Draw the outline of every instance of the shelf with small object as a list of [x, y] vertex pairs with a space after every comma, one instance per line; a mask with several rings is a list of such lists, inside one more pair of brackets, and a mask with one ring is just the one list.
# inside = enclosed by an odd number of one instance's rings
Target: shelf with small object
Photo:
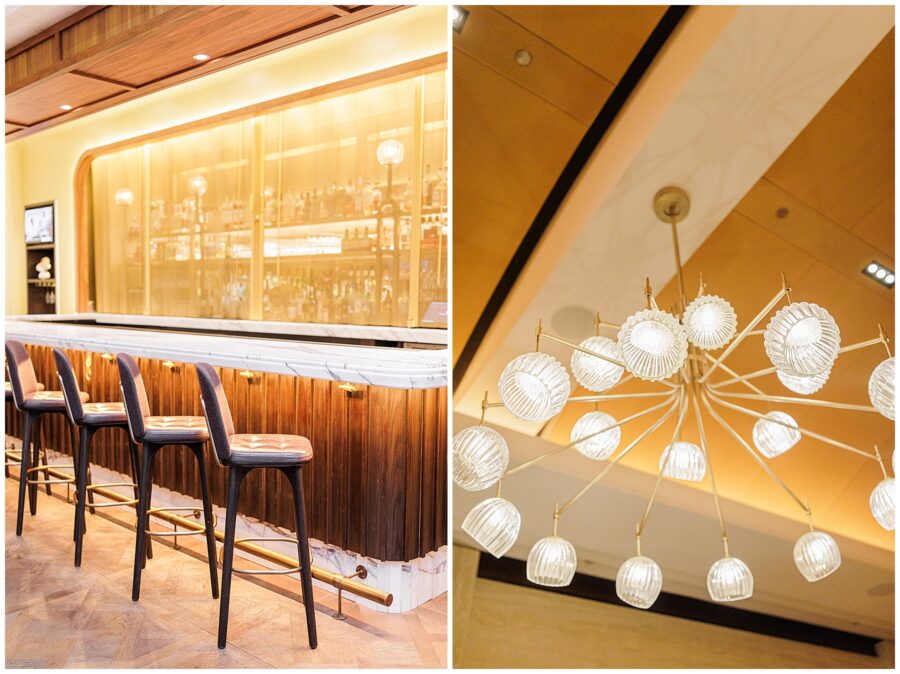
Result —
[[35, 244], [26, 246], [26, 258], [28, 314], [39, 314], [56, 313], [56, 281], [53, 276], [54, 244]]

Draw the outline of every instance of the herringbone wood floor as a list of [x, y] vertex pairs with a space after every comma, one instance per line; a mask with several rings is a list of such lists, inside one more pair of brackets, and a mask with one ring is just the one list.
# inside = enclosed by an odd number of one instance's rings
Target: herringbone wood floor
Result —
[[[210, 596], [208, 572], [199, 537], [182, 537], [189, 554], [154, 540], [154, 556], [144, 573], [141, 600], [133, 603], [130, 598], [134, 531], [110, 520], [133, 524], [133, 511], [114, 507], [87, 517], [88, 530], [82, 567], [74, 568], [72, 535], [74, 507], [60, 498], [40, 492], [37, 517], [26, 514], [23, 537], [15, 537], [16, 479], [6, 479], [6, 666], [10, 668], [101, 667], [133, 668], [318, 667], [446, 667], [447, 613], [446, 594], [409, 613], [387, 615], [344, 601], [345, 622], [333, 620], [337, 597], [323, 589], [315, 591], [319, 646], [314, 652], [308, 648], [304, 612], [298, 600], [299, 581], [296, 576], [270, 576], [262, 581], [234, 575], [227, 649], [216, 649], [218, 602]], [[64, 494], [64, 487], [56, 485], [53, 493]]]

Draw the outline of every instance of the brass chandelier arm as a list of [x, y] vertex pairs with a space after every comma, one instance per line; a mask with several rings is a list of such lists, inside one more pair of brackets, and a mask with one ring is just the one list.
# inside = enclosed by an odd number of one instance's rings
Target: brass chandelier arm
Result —
[[717, 391], [718, 396], [737, 399], [755, 400], [759, 401], [812, 406], [839, 410], [858, 411], [879, 413], [877, 409], [871, 406], [860, 405], [813, 399], [798, 398], [789, 396], [763, 395], [736, 393]]
[[[666, 454], [666, 458], [659, 470], [651, 495], [641, 519], [636, 528], [636, 537], [639, 550], [641, 536], [651, 513], [665, 470], [671, 457], [671, 452]], [[673, 444], [679, 437], [689, 404], [689, 396], [685, 395], [683, 389], [679, 398], [680, 410], [675, 430], [672, 437]]]
[[800, 432], [801, 434], [823, 442], [844, 450], [857, 454], [873, 460], [878, 461], [878, 456], [846, 444], [823, 435], [800, 427], [791, 425], [773, 418], [766, 417], [766, 415], [744, 407], [722, 400], [714, 391], [709, 391], [709, 395], [712, 401], [718, 404], [728, 408], [759, 419], [764, 419], [771, 423], [775, 423]]
[[724, 547], [726, 557], [729, 556], [727, 530], [722, 511], [713, 469], [709, 455], [705, 431], [702, 420], [702, 414], [699, 405], [697, 401], [699, 397], [699, 390], [696, 384], [694, 386], [694, 409], [699, 438], [700, 446], [706, 462], [707, 470], [709, 474], [714, 503]]
[[598, 394], [570, 397], [567, 402], [569, 403], [576, 402], [599, 402], [624, 399], [649, 398], [656, 398], [660, 397], [671, 398], [678, 393], [674, 390], [669, 391], [629, 393], [617, 394]]
[[751, 447], [713, 408], [705, 393], [701, 390], [700, 394], [705, 407], [709, 413], [719, 424], [724, 429], [748, 452], [772, 480], [776, 482], [798, 505], [804, 512], [808, 518], [811, 517], [811, 512], [807, 504], [803, 502]]
[[[756, 393], [760, 395], [766, 395], [765, 392], [755, 385], [746, 380], [747, 378], [743, 377], [733, 370], [723, 364], [720, 364], [720, 368], [725, 372], [735, 378], [735, 381], [739, 381]], [[714, 363], [714, 358], [708, 353], [704, 353], [707, 360]], [[713, 386], [711, 383], [709, 386]]]
[[655, 411], [669, 404], [668, 399], [657, 405], [641, 411], [624, 419], [593, 433], [587, 435], [574, 441], [553, 449], [513, 468], [508, 469], [503, 475], [504, 478], [521, 471], [543, 460], [573, 447], [577, 444], [613, 429], [624, 425], [630, 422]]
[[764, 319], [775, 306], [788, 294], [789, 291], [785, 283], [782, 288], [773, 298], [744, 328], [738, 336], [734, 339], [720, 356], [713, 363], [699, 381], [703, 383], [707, 381], [709, 377], [756, 326], [760, 322]]
[[635, 447], [664, 424], [672, 415], [678, 405], [678, 399], [671, 404], [667, 411], [649, 427], [645, 430], [613, 459], [589, 482], [559, 508], [558, 512], [560, 516], [587, 492], [591, 488], [603, 478], [609, 471], [615, 465], [622, 459]]
[[553, 335], [543, 330], [539, 327], [539, 336], [569, 347], [573, 349], [598, 358], [623, 368], [626, 367], [624, 363], [618, 360], [588, 349], [586, 349], [577, 344]]

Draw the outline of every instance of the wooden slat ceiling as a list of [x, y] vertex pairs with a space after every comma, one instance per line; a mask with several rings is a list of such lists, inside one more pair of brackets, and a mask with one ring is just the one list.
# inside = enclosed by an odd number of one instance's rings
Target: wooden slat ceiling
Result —
[[[120, 5], [87, 7], [6, 52], [6, 139], [16, 138], [211, 72], [401, 9], [397, 6], [343, 5], [326, 6], [154, 6]], [[194, 54], [207, 54], [207, 61], [195, 61]], [[61, 110], [61, 105], [71, 105], [73, 110]]]
[[[459, 298], [454, 304], [453, 345], [455, 362], [493, 290], [551, 188], [579, 141], [666, 10], [666, 6], [466, 6], [470, 13], [462, 32], [454, 34], [454, 297]], [[532, 64], [524, 68], [516, 63], [515, 54], [520, 48], [532, 52]]]

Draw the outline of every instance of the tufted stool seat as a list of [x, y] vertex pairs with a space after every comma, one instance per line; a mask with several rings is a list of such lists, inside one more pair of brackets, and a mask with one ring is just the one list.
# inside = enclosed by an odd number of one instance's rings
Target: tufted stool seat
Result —
[[228, 469], [226, 520], [222, 565], [222, 593], [220, 603], [218, 646], [223, 649], [226, 644], [232, 572], [252, 573], [233, 568], [237, 506], [241, 481], [254, 468], [277, 468], [288, 478], [293, 492], [300, 567], [285, 572], [300, 572], [303, 602], [305, 610], [309, 645], [312, 650], [317, 647], [315, 612], [301, 470], [314, 457], [310, 441], [306, 437], [283, 434], [237, 434], [220, 378], [213, 367], [206, 363], [197, 363], [196, 368], [199, 381], [204, 414], [217, 461]]
[[109, 425], [118, 424], [127, 425], [127, 419], [124, 404], [117, 402], [112, 403], [85, 403], [83, 406], [85, 423], [93, 425]]
[[[188, 416], [151, 416], [149, 401], [137, 363], [129, 354], [120, 353], [116, 355], [120, 376], [120, 382], [126, 413], [129, 432], [134, 442], [142, 445], [139, 486], [138, 521], [136, 533], [132, 594], [133, 601], [139, 601], [142, 573], [148, 555], [150, 535], [169, 536], [204, 534], [206, 538], [212, 596], [215, 600], [219, 595], [214, 524], [205, 461], [204, 444], [210, 439], [204, 417]], [[149, 527], [149, 518], [152, 513], [166, 510], [187, 509], [183, 507], [150, 508], [152, 492], [155, 457], [165, 446], [182, 445], [191, 450], [195, 457], [204, 513], [204, 530], [200, 532], [152, 532]]]

